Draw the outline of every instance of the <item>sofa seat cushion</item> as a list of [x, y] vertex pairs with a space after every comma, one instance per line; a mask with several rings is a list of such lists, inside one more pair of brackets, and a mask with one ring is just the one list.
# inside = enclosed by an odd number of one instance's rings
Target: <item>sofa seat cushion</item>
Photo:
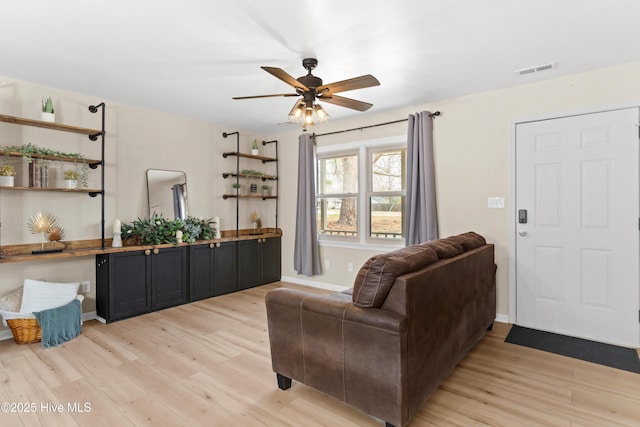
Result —
[[353, 304], [359, 307], [381, 307], [397, 277], [408, 272], [424, 267], [437, 261], [438, 257], [434, 248], [423, 245], [415, 245], [387, 253], [374, 256], [367, 260], [358, 273], [355, 280], [352, 295]]

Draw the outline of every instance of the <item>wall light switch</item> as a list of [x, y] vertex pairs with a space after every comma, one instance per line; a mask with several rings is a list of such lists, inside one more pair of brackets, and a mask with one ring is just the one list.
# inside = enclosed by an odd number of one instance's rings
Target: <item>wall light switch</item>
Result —
[[90, 292], [91, 288], [90, 285], [90, 281], [84, 281], [80, 284], [82, 285], [82, 290], [84, 293], [89, 292]]
[[505, 207], [505, 202], [503, 197], [492, 197], [488, 198], [488, 208], [496, 208], [500, 209]]

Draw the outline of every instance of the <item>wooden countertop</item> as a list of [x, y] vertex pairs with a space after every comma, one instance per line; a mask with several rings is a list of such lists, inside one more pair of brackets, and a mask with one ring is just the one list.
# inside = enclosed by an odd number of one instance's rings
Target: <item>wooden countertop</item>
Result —
[[282, 237], [282, 230], [274, 228], [264, 228], [259, 230], [261, 234], [254, 234], [254, 229], [239, 230], [237, 237], [235, 230], [223, 230], [221, 238], [217, 239], [197, 241], [191, 244], [185, 243], [178, 245], [169, 244], [153, 245], [128, 245], [125, 239], [124, 246], [115, 248], [111, 247], [112, 239], [105, 239], [105, 249], [101, 248], [101, 239], [58, 242], [49, 242], [44, 245], [45, 250], [50, 249], [62, 249], [62, 252], [53, 252], [37, 254], [31, 252], [41, 250], [41, 244], [9, 245], [0, 247], [1, 254], [0, 263], [5, 263], [59, 259], [65, 259], [103, 254], [134, 251], [157, 248], [163, 248], [207, 244], [213, 243], [246, 240], [255, 240], [261, 238]]

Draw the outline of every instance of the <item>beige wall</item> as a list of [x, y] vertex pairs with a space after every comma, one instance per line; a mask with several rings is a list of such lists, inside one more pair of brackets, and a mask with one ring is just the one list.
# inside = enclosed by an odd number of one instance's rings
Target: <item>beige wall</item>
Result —
[[[498, 314], [508, 314], [508, 289], [509, 211], [513, 208], [510, 198], [510, 148], [513, 123], [524, 118], [559, 115], [568, 112], [594, 110], [622, 104], [640, 105], [640, 61], [630, 64], [489, 92], [400, 109], [395, 111], [365, 114], [354, 120], [328, 123], [317, 129], [318, 134], [401, 119], [417, 111], [441, 111], [434, 124], [434, 136], [439, 224], [440, 236], [446, 236], [470, 230], [477, 231], [496, 245], [496, 259], [498, 267]], [[294, 210], [283, 210], [282, 224], [286, 224], [283, 239], [283, 275], [310, 283], [314, 281], [351, 286], [357, 271], [347, 272], [347, 261], [359, 265], [374, 252], [363, 250], [321, 247], [321, 257], [330, 260], [331, 268], [321, 276], [310, 278], [298, 275], [293, 269], [293, 246], [295, 215]], [[319, 146], [378, 138], [406, 133], [406, 123], [317, 138]], [[297, 153], [293, 150], [283, 150], [282, 163], [289, 166], [281, 172], [283, 188], [281, 202], [283, 206], [294, 206]], [[487, 209], [487, 197], [505, 197], [506, 209]], [[284, 144], [297, 145], [298, 130], [275, 136]]]
[[[640, 61], [631, 64], [480, 94], [383, 112], [365, 113], [352, 120], [333, 121], [316, 130], [321, 133], [406, 118], [409, 113], [425, 110], [442, 112], [434, 127], [440, 233], [444, 236], [471, 230], [479, 232], [495, 245], [498, 267], [498, 312], [506, 315], [508, 308], [508, 258], [510, 193], [509, 154], [513, 122], [524, 117], [559, 114], [569, 111], [601, 108], [621, 103], [640, 102]], [[106, 235], [110, 238], [113, 220], [118, 217], [124, 222], [147, 215], [145, 170], [150, 168], [186, 171], [187, 177], [190, 215], [206, 217], [220, 216], [222, 229], [233, 228], [235, 221], [235, 201], [221, 199], [228, 184], [220, 175], [235, 168], [235, 159], [222, 159], [221, 152], [235, 149], [235, 137], [224, 139], [221, 134], [238, 130], [210, 123], [116, 103], [104, 100], [107, 104], [106, 207]], [[265, 138], [241, 131], [241, 150], [249, 151], [252, 139], [278, 139], [280, 158], [280, 204], [278, 224], [283, 230], [282, 264], [283, 276], [310, 283], [350, 286], [360, 264], [381, 249], [373, 250], [322, 247], [321, 254], [332, 265], [323, 275], [312, 278], [297, 275], [293, 268], [297, 158], [297, 136], [302, 132], [292, 125], [289, 131]], [[66, 231], [68, 239], [99, 238], [100, 201], [83, 195], [24, 193], [3, 191], [0, 197], [1, 245], [39, 242], [38, 237], [26, 232], [26, 221], [33, 212], [42, 209], [53, 211]], [[0, 78], [0, 113], [38, 118], [41, 96], [54, 97], [58, 120], [79, 126], [99, 127], [98, 115], [86, 112], [86, 106], [103, 100], [6, 78]], [[88, 257], [82, 259], [0, 264], [0, 294], [20, 286], [24, 277], [60, 281], [91, 280], [92, 290], [83, 306], [85, 312], [95, 310], [95, 279], [94, 258]], [[81, 137], [0, 124], [0, 145], [11, 145], [29, 142], [62, 150], [83, 152], [89, 157], [99, 157], [97, 145]], [[406, 122], [367, 130], [318, 138], [318, 145], [330, 145], [406, 134]], [[254, 209], [262, 215], [264, 227], [276, 224], [273, 202], [241, 202], [240, 228], [250, 228], [249, 215]], [[487, 197], [506, 197], [506, 209], [487, 209]], [[241, 167], [260, 169], [263, 165], [243, 162]], [[354, 263], [354, 272], [347, 272], [347, 262]]]
[[[66, 92], [3, 77], [0, 86], [0, 113], [35, 119], [39, 119], [41, 96], [53, 96], [57, 122], [100, 129], [100, 114], [88, 113], [87, 106], [102, 101], [106, 102], [106, 154], [105, 235], [111, 238], [113, 220], [119, 218], [123, 222], [129, 222], [139, 217], [147, 217], [146, 170], [150, 168], [185, 171], [187, 176], [189, 214], [198, 217], [220, 217], [222, 229], [235, 228], [235, 199], [223, 200], [222, 195], [228, 187], [228, 180], [222, 179], [222, 172], [235, 170], [235, 158], [222, 159], [222, 151], [235, 151], [236, 137], [224, 139], [221, 133], [237, 131], [210, 123], [121, 104], [84, 95]], [[1, 244], [40, 243], [40, 237], [27, 231], [27, 219], [38, 210], [47, 210], [54, 214], [66, 233], [66, 240], [100, 238], [100, 199], [81, 194], [4, 191], [0, 195]], [[95, 310], [95, 270], [93, 256], [70, 260], [42, 261], [0, 264], [0, 295], [20, 286], [25, 278], [59, 281], [75, 281], [90, 280], [92, 289], [83, 305], [83, 311], [88, 312]], [[82, 136], [4, 123], [0, 123], [0, 146], [30, 143], [67, 152], [79, 152], [90, 158], [100, 158], [100, 144]], [[250, 228], [249, 214], [254, 210], [260, 213], [264, 226], [275, 226], [275, 202], [250, 202], [242, 200], [241, 205], [240, 228]], [[275, 173], [275, 165], [241, 161], [241, 168], [262, 169], [266, 172]], [[240, 130], [241, 151], [249, 151], [255, 135]], [[90, 187], [99, 186], [99, 168], [91, 176]], [[18, 179], [28, 179], [26, 173]]]

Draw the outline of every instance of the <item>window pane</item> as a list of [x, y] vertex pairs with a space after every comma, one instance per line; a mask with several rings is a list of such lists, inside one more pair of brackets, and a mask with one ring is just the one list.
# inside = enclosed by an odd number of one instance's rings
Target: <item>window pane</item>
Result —
[[319, 194], [345, 194], [358, 192], [358, 181], [357, 158], [356, 154], [337, 157], [327, 158], [318, 160], [319, 182]]
[[378, 151], [372, 151], [372, 192], [395, 191], [403, 191], [405, 188], [405, 150], [401, 149]]
[[400, 196], [395, 196], [391, 197], [370, 197], [371, 221], [371, 228], [370, 237], [394, 239], [403, 239], [403, 215], [404, 197]]
[[357, 236], [357, 197], [346, 197], [344, 198], [324, 198], [318, 199], [317, 208], [318, 230], [319, 234], [330, 235]]

